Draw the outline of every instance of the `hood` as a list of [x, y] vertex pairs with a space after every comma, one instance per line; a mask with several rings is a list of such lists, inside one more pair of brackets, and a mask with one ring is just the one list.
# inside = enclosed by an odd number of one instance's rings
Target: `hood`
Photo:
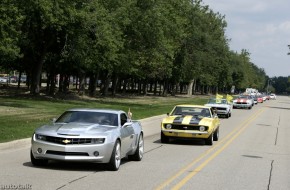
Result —
[[246, 102], [251, 100], [244, 98], [239, 98], [233, 101], [236, 102]]
[[170, 116], [166, 118], [163, 119], [163, 123], [180, 124], [182, 124], [187, 125], [185, 124], [194, 125], [202, 125], [209, 126], [211, 123], [213, 119], [211, 118], [203, 117], [205, 118], [200, 118], [189, 115], [185, 115], [187, 116]]
[[45, 125], [37, 129], [36, 129], [35, 133], [36, 133], [49, 136], [66, 135], [71, 136], [85, 136], [96, 135], [96, 134], [100, 135], [104, 135], [109, 131], [116, 129], [118, 127], [113, 127], [105, 126], [97, 124], [83, 123], [56, 123], [53, 125]]

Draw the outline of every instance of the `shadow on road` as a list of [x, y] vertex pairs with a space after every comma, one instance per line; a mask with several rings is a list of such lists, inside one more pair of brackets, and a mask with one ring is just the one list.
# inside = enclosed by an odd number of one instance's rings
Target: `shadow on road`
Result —
[[158, 144], [171, 145], [178, 145], [176, 146], [180, 145], [185, 146], [183, 145], [194, 146], [201, 146], [205, 145], [205, 143], [203, 139], [189, 139], [191, 140], [183, 139], [171, 139], [170, 138], [169, 143], [161, 143], [161, 140], [160, 139], [153, 142], [154, 143]]
[[[49, 161], [48, 165], [43, 167], [33, 166], [31, 162], [27, 162], [23, 163], [23, 166], [38, 169], [52, 170], [73, 171], [82, 171], [86, 172], [90, 171], [95, 172], [99, 172], [110, 171], [107, 169], [107, 165], [103, 163], [91, 163], [75, 162], [71, 162], [53, 161]], [[122, 165], [127, 163], [128, 162], [132, 162], [126, 158], [123, 158], [121, 164]]]

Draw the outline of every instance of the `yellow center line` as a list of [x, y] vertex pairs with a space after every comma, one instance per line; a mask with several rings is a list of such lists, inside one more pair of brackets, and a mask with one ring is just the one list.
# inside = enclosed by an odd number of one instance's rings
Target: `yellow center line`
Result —
[[256, 113], [252, 115], [249, 119], [245, 120], [242, 124], [237, 127], [225, 137], [214, 146], [209, 149], [202, 154], [196, 159], [194, 160], [188, 165], [183, 168], [177, 173], [175, 175], [168, 179], [157, 187], [156, 190], [160, 190], [164, 188], [177, 178], [188, 170], [194, 165], [208, 155], [213, 151], [221, 144], [232, 136], [233, 136], [234, 133], [237, 133], [238, 130], [241, 130], [241, 127], [244, 126], [251, 121], [256, 118], [259, 114], [258, 110]]

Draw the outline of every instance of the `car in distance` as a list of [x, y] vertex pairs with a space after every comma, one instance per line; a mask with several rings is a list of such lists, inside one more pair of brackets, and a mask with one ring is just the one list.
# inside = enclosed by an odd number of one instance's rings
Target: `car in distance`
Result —
[[6, 77], [0, 77], [0, 83], [7, 83], [8, 81]]
[[227, 118], [231, 117], [232, 109], [232, 104], [230, 103], [225, 99], [220, 99], [212, 98], [204, 105], [212, 108], [217, 111], [216, 112], [218, 116], [223, 116]]
[[270, 94], [269, 96], [271, 100], [276, 100], [276, 95], [274, 94]]
[[257, 95], [251, 95], [254, 101], [254, 104], [258, 104], [258, 99]]
[[164, 118], [161, 124], [161, 143], [168, 143], [170, 139], [204, 139], [206, 145], [212, 145], [214, 141], [218, 141], [219, 135], [219, 131], [220, 121], [213, 109], [213, 108], [207, 106], [193, 105], [176, 105], [170, 113], [168, 113], [168, 117]]
[[257, 102], [259, 103], [263, 103], [264, 101], [263, 96], [259, 95], [257, 97]]
[[245, 95], [240, 95], [239, 97], [234, 100], [233, 101], [233, 108], [246, 108], [251, 109], [254, 105], [254, 101], [252, 97], [253, 96]]
[[116, 171], [120, 168], [121, 159], [127, 156], [130, 159], [138, 161], [142, 160], [144, 149], [143, 132], [142, 127], [139, 121], [132, 121], [126, 112], [120, 110], [98, 109], [71, 109], [66, 111], [50, 125], [45, 125], [36, 129], [32, 137], [31, 153], [30, 154], [32, 165], [39, 166], [47, 165], [49, 160], [70, 161], [90, 162], [99, 163], [107, 163], [108, 169]]

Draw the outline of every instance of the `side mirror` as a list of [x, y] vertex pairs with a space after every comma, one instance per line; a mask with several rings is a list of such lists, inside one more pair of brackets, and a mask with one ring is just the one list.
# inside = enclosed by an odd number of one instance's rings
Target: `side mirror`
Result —
[[131, 120], [130, 122], [127, 122], [122, 125], [123, 128], [133, 125], [132, 124]]

